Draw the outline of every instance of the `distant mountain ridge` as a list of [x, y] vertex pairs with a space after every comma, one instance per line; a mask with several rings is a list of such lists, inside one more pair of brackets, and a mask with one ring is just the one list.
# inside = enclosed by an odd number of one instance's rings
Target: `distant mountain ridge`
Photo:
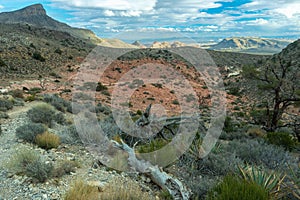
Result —
[[113, 39], [104, 39], [97, 37], [95, 33], [88, 29], [76, 28], [70, 26], [64, 23], [58, 21], [54, 19], [47, 15], [47, 13], [42, 4], [33, 4], [35, 5], [28, 6], [19, 10], [7, 12], [0, 13], [0, 23], [7, 24], [18, 24], [34, 26], [38, 28], [45, 28], [51, 30], [59, 31], [69, 33], [71, 36], [92, 42], [92, 43], [97, 45], [113, 47], [120, 48], [137, 48], [133, 45], [131, 45], [119, 40]]
[[211, 50], [231, 51], [242, 52], [249, 52], [247, 53], [254, 52], [263, 52], [272, 54], [277, 53], [278, 53], [289, 44], [293, 41], [278, 39], [272, 39], [253, 37], [231, 37], [233, 38], [228, 38], [224, 39], [220, 42], [217, 44], [209, 46]]

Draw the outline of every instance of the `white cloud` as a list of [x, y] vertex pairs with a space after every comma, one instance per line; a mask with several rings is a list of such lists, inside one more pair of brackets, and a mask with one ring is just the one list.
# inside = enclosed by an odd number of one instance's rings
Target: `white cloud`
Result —
[[155, 7], [156, 3], [156, 0], [139, 1], [133, 0], [100, 0], [102, 1], [96, 0], [88, 0], [90, 1], [82, 0], [52, 0], [52, 2], [79, 8], [99, 8], [111, 10], [151, 10]]
[[1, 5], [0, 4], [0, 9], [3, 9], [5, 7]]
[[296, 14], [300, 14], [300, 3], [291, 3], [293, 4], [289, 4], [285, 6], [283, 6], [274, 10], [274, 11], [284, 15], [289, 18], [291, 18], [295, 16]]
[[296, 14], [300, 14], [300, 2], [297, 0], [282, 0], [278, 1], [262, 0], [253, 0], [252, 2], [244, 4], [240, 8], [250, 11], [257, 11], [262, 10], [264, 9], [273, 13], [278, 13], [283, 15], [289, 18], [293, 17]]
[[113, 11], [109, 10], [105, 10], [103, 14], [104, 14], [104, 16], [110, 17], [115, 16], [115, 13]]

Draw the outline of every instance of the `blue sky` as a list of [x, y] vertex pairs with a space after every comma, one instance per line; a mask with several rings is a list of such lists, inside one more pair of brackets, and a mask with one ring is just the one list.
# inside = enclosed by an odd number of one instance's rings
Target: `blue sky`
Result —
[[50, 0], [44, 1], [22, 0], [0, 0], [0, 12], [15, 10], [36, 3], [41, 3], [45, 8], [49, 16], [75, 27], [87, 28], [93, 30], [99, 37], [113, 37], [123, 39], [127, 41], [142, 40], [147, 41], [172, 38], [191, 38], [197, 41], [203, 41], [213, 39], [215, 40], [227, 37], [242, 36], [281, 37], [285, 38], [289, 37], [300, 38], [300, 0]]

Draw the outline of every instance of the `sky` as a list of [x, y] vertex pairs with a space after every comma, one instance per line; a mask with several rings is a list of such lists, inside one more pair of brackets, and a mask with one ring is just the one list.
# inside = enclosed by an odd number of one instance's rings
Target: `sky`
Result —
[[109, 38], [119, 38], [131, 42], [137, 40], [147, 41], [162, 40], [177, 40], [184, 39], [199, 42], [214, 40], [220, 40], [227, 37], [231, 37], [252, 36], [257, 37], [300, 38], [300, 0], [48, 0], [44, 1], [24, 0], [0, 0], [0, 12], [5, 12], [15, 10], [36, 3], [42, 3], [48, 15], [55, 19], [75, 27], [91, 29], [100, 37]]

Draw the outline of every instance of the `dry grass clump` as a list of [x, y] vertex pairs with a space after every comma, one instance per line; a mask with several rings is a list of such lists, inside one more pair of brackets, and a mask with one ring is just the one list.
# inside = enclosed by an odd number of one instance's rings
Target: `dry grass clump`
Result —
[[121, 180], [120, 178], [116, 178], [110, 182], [103, 188], [103, 192], [100, 193], [100, 199], [107, 200], [154, 200], [155, 198], [148, 193], [144, 191], [143, 190], [136, 182], [128, 180]]
[[38, 146], [45, 149], [57, 148], [60, 144], [60, 140], [59, 136], [56, 135], [52, 133], [46, 132], [45, 133], [37, 135], [35, 141]]
[[74, 184], [67, 192], [64, 199], [67, 200], [99, 200], [99, 192], [97, 187], [89, 185], [87, 183], [77, 180]]

